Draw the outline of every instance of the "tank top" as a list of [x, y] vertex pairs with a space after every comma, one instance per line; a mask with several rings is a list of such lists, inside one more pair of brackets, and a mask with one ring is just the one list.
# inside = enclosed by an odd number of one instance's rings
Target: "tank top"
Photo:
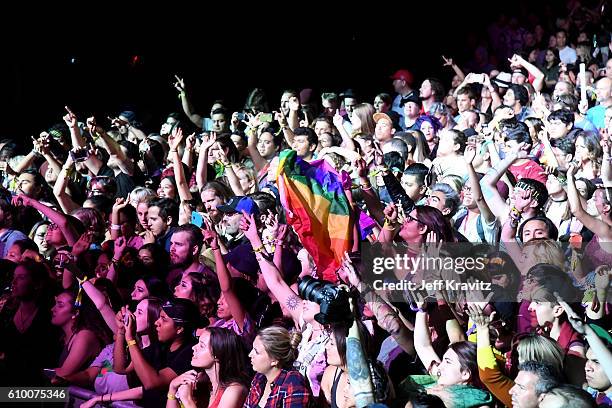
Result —
[[220, 388], [217, 392], [214, 401], [209, 406], [209, 408], [218, 408], [219, 406], [220, 401], [225, 390], [225, 388]]
[[[339, 382], [344, 371], [339, 367], [337, 367], [334, 376], [334, 381], [331, 390], [331, 394], [330, 398], [331, 402], [331, 408], [339, 408], [336, 402], [337, 390]], [[339, 373], [337, 372], [340, 371]]]

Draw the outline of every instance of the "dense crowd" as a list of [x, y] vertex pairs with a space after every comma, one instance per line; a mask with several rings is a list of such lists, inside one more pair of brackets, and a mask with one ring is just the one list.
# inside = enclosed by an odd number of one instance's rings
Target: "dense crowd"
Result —
[[[353, 91], [284, 90], [278, 100], [271, 100], [261, 88], [250, 91], [243, 108], [233, 112], [219, 99], [205, 116], [198, 114], [189, 98], [200, 91], [177, 75], [175, 85], [182, 112], [169, 114], [158, 132], [147, 132], [132, 110], [107, 118], [81, 116], [77, 106], [67, 108], [62, 120], [31, 140], [32, 149], [23, 155], [15, 139], [0, 139], [0, 386], [69, 386], [72, 406], [215, 407], [399, 406], [412, 407], [603, 407], [612, 405], [612, 349], [610, 291], [612, 276], [612, 57], [610, 34], [600, 27], [598, 11], [571, 0], [551, 26], [501, 17], [488, 28], [490, 47], [477, 46], [472, 60], [459, 67], [451, 57], [441, 61], [453, 76], [449, 84], [431, 76], [418, 83], [408, 68], [391, 74], [394, 94], [381, 92], [368, 102]], [[476, 264], [458, 263], [449, 271], [421, 266], [409, 272], [395, 267], [383, 279], [387, 285], [404, 280], [416, 284], [409, 290], [382, 290], [374, 280], [372, 255], [453, 258], [460, 252], [483, 260]], [[460, 290], [430, 282], [482, 282]]]

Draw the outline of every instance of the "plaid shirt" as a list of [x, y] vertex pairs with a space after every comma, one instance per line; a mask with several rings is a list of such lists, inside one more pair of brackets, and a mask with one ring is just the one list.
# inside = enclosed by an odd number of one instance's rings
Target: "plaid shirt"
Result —
[[[271, 392], [264, 406], [266, 408], [295, 408], [310, 407], [314, 400], [306, 380], [298, 371], [293, 370], [289, 371], [283, 369], [273, 383]], [[257, 373], [252, 382], [249, 394], [242, 408], [257, 408], [267, 382], [266, 378], [263, 374]]]

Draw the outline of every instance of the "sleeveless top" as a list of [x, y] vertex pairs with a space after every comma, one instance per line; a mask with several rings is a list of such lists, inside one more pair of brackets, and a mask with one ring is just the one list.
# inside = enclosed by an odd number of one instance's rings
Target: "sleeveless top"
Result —
[[[338, 385], [344, 371], [339, 367], [337, 367], [334, 376], [334, 381], [331, 390], [330, 403], [331, 401], [331, 408], [338, 408], [338, 406], [336, 402], [337, 391]], [[337, 372], [340, 371], [340, 373]]]
[[219, 406], [220, 401], [225, 390], [225, 388], [220, 388], [217, 392], [214, 400], [209, 406], [209, 408], [218, 408]]

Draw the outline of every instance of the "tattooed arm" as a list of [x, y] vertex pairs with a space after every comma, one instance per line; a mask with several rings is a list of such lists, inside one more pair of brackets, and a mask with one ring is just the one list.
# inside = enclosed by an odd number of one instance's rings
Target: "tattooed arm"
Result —
[[361, 343], [360, 334], [355, 321], [349, 330], [349, 334], [346, 343], [346, 353], [348, 373], [350, 386], [354, 396], [357, 407], [364, 407], [374, 402], [374, 395], [372, 382], [367, 357], [363, 350]]
[[278, 269], [270, 260], [258, 253], [257, 258], [265, 282], [270, 291], [278, 301], [280, 305], [290, 313], [297, 327], [301, 316], [301, 310], [300, 306], [302, 301], [299, 297], [287, 284], [283, 279]]

